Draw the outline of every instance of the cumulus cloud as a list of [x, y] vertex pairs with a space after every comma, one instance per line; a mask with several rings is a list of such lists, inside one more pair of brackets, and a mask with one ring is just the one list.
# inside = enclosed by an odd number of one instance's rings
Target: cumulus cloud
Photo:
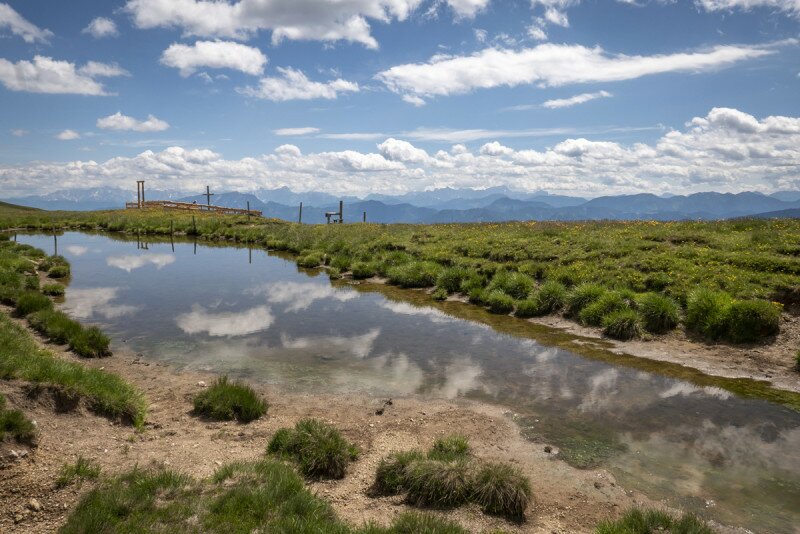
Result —
[[148, 119], [141, 121], [118, 112], [109, 116], [97, 119], [96, 126], [101, 129], [124, 131], [149, 132], [157, 132], [166, 130], [170, 127], [168, 123], [159, 119], [152, 115], [148, 115]]
[[554, 44], [548, 43], [525, 49], [488, 48], [469, 56], [434, 56], [428, 62], [395, 66], [376, 75], [389, 89], [414, 102], [433, 97], [467, 93], [477, 89], [534, 84], [549, 87], [595, 82], [607, 82], [629, 80], [649, 75], [673, 72], [703, 72], [727, 67], [746, 60], [774, 54], [776, 45], [752, 46], [723, 45], [702, 51], [646, 56], [633, 56], [609, 53], [598, 47], [590, 48], [580, 45]]
[[268, 329], [273, 323], [275, 319], [268, 307], [260, 306], [240, 312], [211, 312], [199, 305], [194, 305], [191, 312], [179, 315], [176, 319], [178, 327], [187, 334], [205, 333], [213, 337], [232, 337], [248, 335]]
[[146, 151], [134, 157], [116, 157], [104, 162], [86, 161], [0, 166], [0, 182], [7, 197], [47, 193], [62, 189], [107, 186], [130, 187], [131, 176], [147, 175], [150, 186], [157, 189], [199, 190], [207, 184], [216, 189], [247, 191], [287, 186], [344, 195], [363, 195], [378, 189], [387, 193], [401, 193], [435, 187], [462, 187], [483, 188], [502, 185], [521, 190], [537, 190], [584, 195], [682, 191], [792, 190], [800, 188], [800, 117], [771, 116], [760, 118], [732, 108], [714, 108], [704, 116], [690, 119], [682, 129], [667, 131], [652, 143], [627, 144], [566, 134], [562, 140], [544, 149], [513, 148], [491, 139], [475, 152], [462, 145], [433, 153], [414, 145], [410, 137], [392, 137], [379, 144], [375, 152], [344, 151], [304, 153], [295, 145], [282, 145], [269, 154], [229, 161], [211, 150], [171, 147], [160, 152]]
[[281, 77], [267, 77], [260, 79], [258, 87], [247, 87], [236, 89], [241, 93], [252, 97], [274, 101], [325, 99], [336, 99], [340, 93], [360, 91], [358, 84], [341, 79], [336, 79], [325, 83], [309, 80], [303, 72], [290, 68], [278, 67]]
[[82, 33], [92, 35], [93, 37], [98, 39], [108, 37], [114, 37], [120, 34], [119, 33], [116, 24], [110, 19], [103, 17], [97, 17], [90, 22], [82, 31]]
[[75, 94], [104, 96], [109, 94], [101, 83], [95, 78], [124, 76], [128, 74], [125, 70], [116, 65], [90, 61], [81, 67], [77, 68], [75, 63], [57, 60], [48, 57], [36, 55], [32, 61], [22, 60], [14, 63], [0, 57], [0, 81], [8, 90], [54, 94]]
[[99, 287], [97, 288], [85, 288], [81, 289], [71, 288], [69, 292], [69, 298], [64, 307], [72, 316], [78, 319], [89, 319], [96, 316], [100, 316], [106, 319], [113, 319], [130, 315], [138, 311], [138, 307], [130, 305], [112, 303], [118, 298], [119, 287]]
[[[377, 48], [378, 44], [371, 34], [369, 19], [384, 23], [396, 20], [403, 21], [421, 4], [423, 0], [322, 0], [313, 2], [292, 0], [241, 0], [236, 3], [206, 0], [129, 0], [123, 9], [132, 15], [134, 24], [140, 28], [174, 27], [182, 29], [185, 35], [194, 35], [208, 37], [249, 38], [261, 30], [272, 30], [272, 42], [277, 43], [284, 39], [296, 40], [347, 41], [360, 43], [370, 48]], [[471, 9], [468, 4], [480, 4], [482, 0], [450, 0], [463, 6], [464, 14]]]
[[77, 132], [70, 129], [68, 129], [63, 131], [56, 135], [56, 138], [60, 140], [65, 141], [80, 139], [81, 135]]
[[612, 96], [608, 91], [600, 91], [599, 92], [578, 94], [572, 97], [560, 99], [553, 99], [545, 101], [542, 106], [549, 109], [555, 109], [567, 107], [570, 107], [581, 104], [600, 98], [608, 98]]
[[315, 127], [298, 127], [294, 128], [284, 128], [273, 130], [273, 134], [280, 136], [302, 136], [316, 133], [320, 132], [320, 129]]
[[163, 65], [179, 69], [181, 76], [186, 77], [191, 75], [201, 68], [229, 69], [236, 70], [252, 75], [261, 75], [269, 59], [257, 48], [229, 41], [198, 41], [192, 46], [174, 43], [163, 52], [160, 61]]
[[447, 3], [459, 18], [473, 18], [481, 11], [487, 7], [491, 0], [447, 0]]
[[9, 30], [13, 34], [20, 37], [27, 43], [34, 43], [39, 42], [46, 43], [54, 34], [46, 29], [41, 29], [24, 18], [7, 3], [0, 3], [0, 30]]
[[30, 132], [24, 129], [11, 129], [11, 134], [16, 137], [23, 137], [27, 135]]

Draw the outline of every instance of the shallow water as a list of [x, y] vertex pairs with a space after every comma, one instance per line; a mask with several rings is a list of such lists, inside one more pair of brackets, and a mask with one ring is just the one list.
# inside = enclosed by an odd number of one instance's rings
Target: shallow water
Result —
[[[530, 439], [556, 444], [573, 465], [603, 464], [624, 485], [712, 519], [762, 532], [795, 532], [800, 522], [800, 413], [775, 403], [738, 397], [729, 391], [665, 376], [668, 366], [634, 367], [608, 358], [587, 358], [558, 346], [547, 346], [535, 340], [548, 339], [544, 329], [513, 318], [489, 317], [474, 307], [457, 303], [419, 306], [426, 298], [419, 292], [364, 285], [331, 284], [325, 274], [300, 269], [290, 260], [255, 249], [205, 246], [191, 243], [146, 243], [101, 235], [68, 233], [58, 237], [58, 251], [72, 263], [72, 278], [63, 307], [75, 317], [101, 326], [113, 338], [113, 350], [133, 352], [183, 368], [207, 370], [303, 391], [360, 392], [383, 396], [421, 395], [476, 398], [509, 406]], [[53, 236], [19, 235], [17, 239], [53, 253]]]

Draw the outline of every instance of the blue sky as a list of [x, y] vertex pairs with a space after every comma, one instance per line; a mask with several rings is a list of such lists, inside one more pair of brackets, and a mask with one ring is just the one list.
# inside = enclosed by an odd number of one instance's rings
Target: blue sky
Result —
[[76, 187], [129, 187], [134, 175], [150, 180], [155, 187], [190, 191], [208, 182], [219, 188], [245, 190], [283, 186], [350, 194], [395, 193], [445, 186], [482, 188], [493, 185], [595, 196], [616, 193], [800, 189], [800, 47], [800, 0], [232, 0], [214, 3], [202, 0], [121, 0], [116, 2], [24, 0], [0, 3], [0, 177], [6, 197]]

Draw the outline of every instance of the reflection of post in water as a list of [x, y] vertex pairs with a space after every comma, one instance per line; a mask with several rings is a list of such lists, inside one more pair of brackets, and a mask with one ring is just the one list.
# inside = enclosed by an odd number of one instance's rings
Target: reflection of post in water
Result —
[[248, 242], [248, 248], [249, 264], [252, 264], [252, 247], [251, 247]]
[[149, 245], [146, 241], [142, 241], [140, 232], [137, 231], [137, 249], [145, 250], [149, 250]]
[[197, 239], [195, 235], [194, 242], [194, 249], [193, 254], [196, 255], [197, 253]]
[[170, 236], [171, 248], [173, 253], [175, 252], [174, 241], [174, 220], [170, 219]]
[[55, 226], [53, 228], [54, 248], [54, 256], [57, 256], [58, 254], [58, 249], [57, 236]]

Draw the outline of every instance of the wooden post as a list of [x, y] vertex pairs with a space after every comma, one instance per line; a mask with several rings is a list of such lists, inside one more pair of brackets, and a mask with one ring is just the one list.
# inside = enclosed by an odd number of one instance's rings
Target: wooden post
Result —
[[207, 184], [206, 188], [207, 190], [204, 196], [208, 197], [207, 198], [207, 206], [211, 207], [210, 200], [210, 196], [212, 196], [215, 194], [210, 193], [210, 188]]
[[193, 215], [192, 214], [192, 219], [193, 235], [197, 236], [196, 223], [195, 216]]
[[339, 223], [342, 224], [343, 224], [343, 201], [340, 200], [339, 205]]
[[171, 219], [170, 224], [170, 235], [173, 236], [174, 234], [174, 220]]
[[247, 201], [247, 216], [248, 222], [250, 219], [250, 203], [251, 202]]
[[366, 223], [367, 218], [366, 211], [364, 211], [363, 214], [363, 223]]
[[54, 256], [57, 256], [58, 254], [58, 249], [57, 236], [54, 226], [53, 230], [54, 244]]
[[252, 264], [252, 247], [248, 245], [249, 260], [249, 264]]
[[299, 211], [299, 216], [298, 221], [301, 225], [302, 223], [302, 218], [303, 206], [303, 202], [300, 202]]

